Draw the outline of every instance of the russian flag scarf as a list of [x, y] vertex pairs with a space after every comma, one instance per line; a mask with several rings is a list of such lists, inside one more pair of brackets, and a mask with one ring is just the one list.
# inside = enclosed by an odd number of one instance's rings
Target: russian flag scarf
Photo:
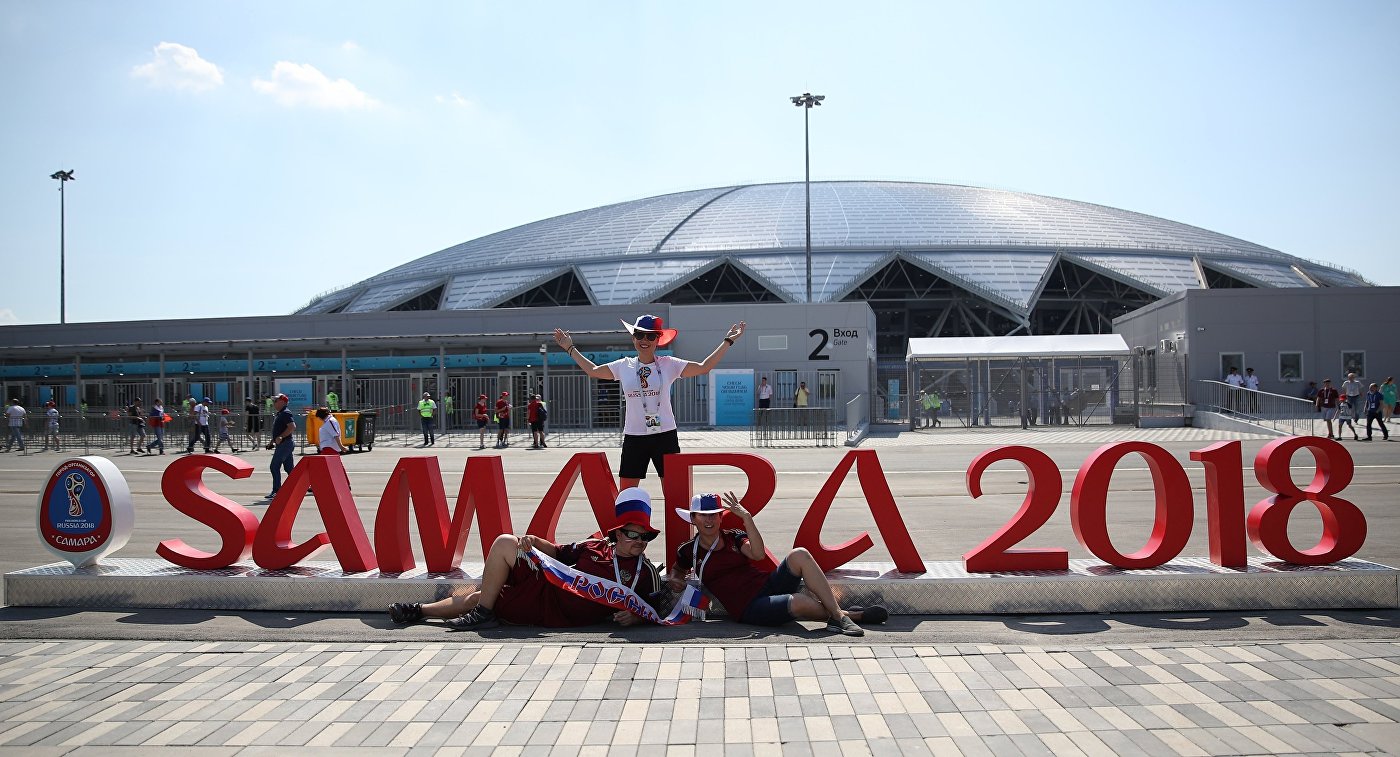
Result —
[[628, 587], [615, 581], [579, 571], [535, 549], [523, 553], [540, 571], [545, 580], [561, 590], [599, 604], [633, 613], [650, 622], [661, 625], [680, 625], [695, 619], [704, 620], [709, 599], [693, 586], [687, 585], [673, 609], [662, 618], [645, 600]]

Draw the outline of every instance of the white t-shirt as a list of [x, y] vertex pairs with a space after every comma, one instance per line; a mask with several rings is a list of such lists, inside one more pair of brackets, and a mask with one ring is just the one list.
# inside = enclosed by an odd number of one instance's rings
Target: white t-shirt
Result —
[[194, 411], [197, 426], [209, 426], [209, 410], [204, 404], [200, 403], [195, 405]]
[[764, 400], [771, 399], [773, 392], [772, 384], [766, 384], [766, 383], [760, 386], [758, 397]]
[[1227, 375], [1225, 381], [1232, 386], [1238, 387], [1243, 385], [1244, 381], [1243, 377], [1237, 373], [1232, 373]]
[[[689, 362], [672, 356], [657, 356], [652, 364], [643, 364], [635, 357], [627, 357], [605, 364], [620, 384], [626, 401], [624, 435], [641, 435], [671, 431], [677, 428], [671, 403], [670, 391], [671, 385], [679, 376]], [[648, 416], [652, 416], [653, 424], [649, 429]]]
[[1245, 387], [1252, 390], [1258, 390], [1260, 386], [1260, 381], [1257, 375], [1250, 374], [1245, 376]]
[[50, 429], [57, 429], [59, 425], [59, 412], [54, 408], [48, 408], [46, 411], [47, 422]]
[[1363, 383], [1359, 380], [1349, 380], [1342, 383], [1341, 387], [1342, 393], [1348, 397], [1359, 397], [1363, 392]]
[[9, 427], [19, 427], [23, 425], [23, 421], [27, 413], [26, 409], [16, 404], [8, 407], [5, 412], [9, 419]]
[[341, 433], [341, 429], [340, 424], [334, 416], [330, 414], [321, 425], [319, 430], [318, 449], [324, 449], [329, 448], [338, 451], [344, 451], [340, 441]]

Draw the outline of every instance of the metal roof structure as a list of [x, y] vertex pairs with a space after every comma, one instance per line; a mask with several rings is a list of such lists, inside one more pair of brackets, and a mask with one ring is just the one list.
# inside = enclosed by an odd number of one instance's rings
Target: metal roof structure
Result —
[[[880, 181], [836, 181], [812, 183], [812, 288], [814, 301], [870, 301], [885, 331], [905, 337], [1108, 332], [1113, 317], [1188, 288], [1369, 286], [1360, 275], [1186, 224], [1106, 206], [1017, 192], [955, 185]], [[797, 182], [702, 189], [630, 201], [554, 217], [474, 239], [403, 264], [360, 282], [318, 297], [297, 312], [307, 314], [401, 310], [457, 310], [508, 307], [728, 302], [803, 302], [806, 290], [803, 183]], [[903, 354], [903, 341], [880, 347], [880, 354]]]
[[922, 338], [910, 339], [907, 355], [909, 361], [956, 359], [983, 359], [1081, 357], [1112, 357], [1130, 355], [1131, 351], [1123, 337], [1118, 334], [1081, 334], [1076, 335]]

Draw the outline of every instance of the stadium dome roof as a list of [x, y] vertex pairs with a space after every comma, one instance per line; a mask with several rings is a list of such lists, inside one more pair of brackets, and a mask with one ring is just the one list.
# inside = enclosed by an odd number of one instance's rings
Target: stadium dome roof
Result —
[[[1186, 289], [1225, 286], [1271, 287], [1364, 286], [1371, 283], [1352, 272], [1294, 257], [1253, 243], [1173, 221], [1105, 206], [1018, 192], [940, 184], [870, 181], [813, 182], [812, 186], [813, 301], [837, 301], [858, 295], [871, 277], [892, 264], [941, 280], [1017, 322], [1026, 323], [1057, 266], [1068, 264], [1153, 299]], [[313, 299], [300, 313], [358, 312], [577, 304], [615, 305], [665, 301], [754, 301], [801, 302], [805, 300], [804, 186], [799, 182], [702, 189], [635, 200], [549, 218], [458, 244]]]

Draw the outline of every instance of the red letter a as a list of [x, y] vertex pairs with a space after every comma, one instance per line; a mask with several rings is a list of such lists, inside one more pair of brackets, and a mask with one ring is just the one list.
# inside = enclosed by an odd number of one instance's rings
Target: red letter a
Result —
[[392, 473], [381, 498], [375, 521], [375, 548], [382, 573], [407, 572], [415, 567], [408, 529], [408, 512], [410, 503], [415, 514], [427, 569], [430, 573], [446, 573], [459, 568], [474, 515], [480, 511], [481, 539], [484, 554], [498, 535], [512, 532], [500, 456], [468, 457], [451, 519], [448, 519], [444, 490], [437, 457], [406, 457], [401, 459]]
[[828, 571], [847, 563], [874, 546], [869, 534], [864, 532], [859, 536], [833, 548], [822, 545], [820, 537], [821, 529], [838, 490], [846, 477], [852, 464], [856, 464], [860, 486], [898, 571], [906, 573], [923, 573], [925, 568], [896, 505], [874, 450], [850, 450], [832, 473], [809, 509], [796, 534], [793, 546], [808, 548], [823, 571]]
[[[338, 456], [310, 455], [302, 459], [293, 470], [268, 509], [254, 539], [253, 559], [261, 568], [272, 570], [287, 568], [313, 556], [329, 545], [333, 548], [344, 572], [364, 572], [376, 569], [376, 561], [352, 498], [343, 464]], [[302, 544], [292, 544], [291, 537], [292, 525], [308, 487], [311, 489], [327, 532], [318, 533]]]

